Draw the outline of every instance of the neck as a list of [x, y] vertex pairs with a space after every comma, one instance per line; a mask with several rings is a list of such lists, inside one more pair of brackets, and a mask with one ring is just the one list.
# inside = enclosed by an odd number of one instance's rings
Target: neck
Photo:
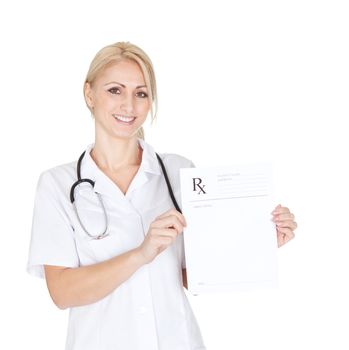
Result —
[[112, 138], [114, 139], [106, 138], [98, 138], [96, 134], [95, 144], [91, 152], [91, 156], [92, 158], [100, 169], [114, 172], [127, 167], [131, 166], [140, 165], [142, 157], [142, 148], [138, 144], [137, 137], [129, 138]]

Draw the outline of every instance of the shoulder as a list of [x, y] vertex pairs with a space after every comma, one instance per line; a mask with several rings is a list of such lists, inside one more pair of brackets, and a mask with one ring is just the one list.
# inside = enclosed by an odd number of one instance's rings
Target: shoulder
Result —
[[179, 189], [180, 187], [180, 169], [187, 168], [191, 168], [195, 167], [194, 163], [188, 158], [178, 154], [172, 153], [159, 153], [159, 155], [163, 161], [166, 172], [169, 178], [171, 183], [175, 189]]
[[195, 167], [193, 161], [186, 157], [178, 154], [172, 153], [161, 153], [159, 154], [164, 163], [171, 167], [172, 168], [179, 168], [177, 169], [184, 168], [188, 168]]
[[[159, 155], [164, 164], [164, 165], [168, 165], [175, 168], [193, 167], [194, 165], [192, 161], [186, 157], [183, 156], [175, 153], [165, 152], [158, 152], [157, 154]], [[143, 148], [144, 149], [150, 154], [155, 156], [155, 151], [152, 145], [144, 140], [139, 138], [139, 142]]]
[[77, 162], [73, 160], [73, 162], [62, 164], [45, 170], [41, 172], [39, 176], [38, 183], [38, 189], [53, 191], [56, 190], [66, 192], [67, 188], [70, 187], [73, 182], [75, 182], [76, 174], [76, 166]]

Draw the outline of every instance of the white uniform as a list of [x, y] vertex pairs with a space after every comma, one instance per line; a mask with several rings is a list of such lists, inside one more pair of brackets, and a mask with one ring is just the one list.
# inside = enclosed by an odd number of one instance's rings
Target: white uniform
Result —
[[[153, 148], [141, 139], [137, 139], [143, 150], [142, 163], [125, 196], [120, 190], [97, 166], [90, 155], [93, 144], [88, 147], [81, 165], [81, 177], [95, 180], [95, 191], [101, 194], [109, 219], [110, 235], [100, 240], [91, 239], [82, 228], [69, 198], [70, 188], [76, 180], [76, 162], [62, 165], [43, 172], [39, 179], [35, 201], [28, 269], [29, 273], [44, 278], [43, 264], [71, 267], [83, 266], [97, 263], [126, 252], [140, 245], [143, 241], [151, 222], [158, 216], [174, 206], [169, 195], [165, 180]], [[200, 331], [182, 286], [182, 267], [186, 267], [183, 246], [183, 238], [181, 233], [172, 245], [160, 254], [150, 263], [141, 267], [127, 280], [106, 297], [95, 303], [70, 309], [69, 325], [65, 350], [205, 350]], [[179, 168], [194, 166], [190, 160], [175, 154], [160, 154], [168, 173], [177, 202], [181, 207], [179, 175]], [[103, 209], [91, 202], [83, 209], [103, 219]]]

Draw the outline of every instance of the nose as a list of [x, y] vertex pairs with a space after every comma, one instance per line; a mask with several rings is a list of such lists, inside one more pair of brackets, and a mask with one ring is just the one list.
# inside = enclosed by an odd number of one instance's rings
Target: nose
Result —
[[121, 102], [120, 109], [129, 115], [131, 115], [132, 114], [134, 109], [133, 106], [133, 97], [132, 93], [125, 93]]

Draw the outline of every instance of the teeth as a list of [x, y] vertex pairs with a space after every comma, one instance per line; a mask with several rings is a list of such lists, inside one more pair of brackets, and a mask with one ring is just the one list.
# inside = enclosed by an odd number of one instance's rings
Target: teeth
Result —
[[121, 116], [113, 114], [113, 117], [121, 121], [126, 122], [130, 122], [134, 120], [136, 118], [134, 117], [129, 117]]

